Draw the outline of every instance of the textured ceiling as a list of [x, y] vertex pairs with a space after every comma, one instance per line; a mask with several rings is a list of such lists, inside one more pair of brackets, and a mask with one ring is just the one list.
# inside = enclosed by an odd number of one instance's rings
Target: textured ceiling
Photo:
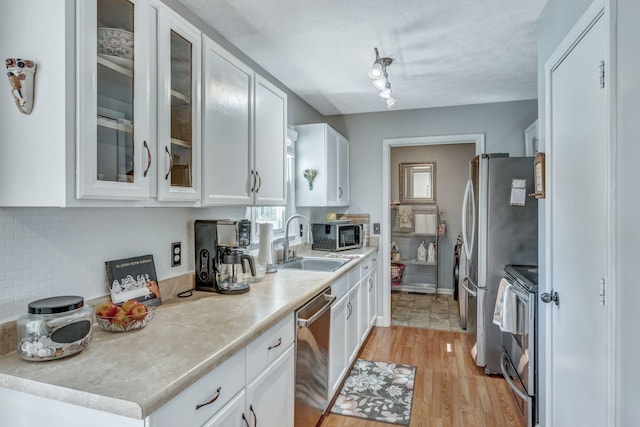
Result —
[[393, 63], [388, 69], [393, 95], [397, 102], [393, 109], [410, 109], [531, 99], [537, 98], [537, 20], [547, 0], [213, 0], [180, 0], [185, 5], [266, 70], [324, 115], [360, 113], [387, 110], [386, 104], [372, 85], [367, 73], [375, 58], [373, 48], [377, 46], [382, 57], [392, 57]]

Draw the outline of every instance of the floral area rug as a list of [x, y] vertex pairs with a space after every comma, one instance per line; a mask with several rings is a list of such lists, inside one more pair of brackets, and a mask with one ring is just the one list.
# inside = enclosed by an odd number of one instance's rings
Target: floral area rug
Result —
[[370, 361], [357, 359], [331, 411], [332, 413], [400, 425], [409, 425], [411, 410], [416, 366]]

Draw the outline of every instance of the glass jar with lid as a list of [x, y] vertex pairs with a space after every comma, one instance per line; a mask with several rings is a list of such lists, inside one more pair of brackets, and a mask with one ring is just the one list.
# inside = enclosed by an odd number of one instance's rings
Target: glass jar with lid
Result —
[[92, 337], [92, 310], [90, 306], [84, 304], [84, 298], [77, 296], [57, 296], [34, 301], [28, 304], [28, 313], [17, 320], [18, 335], [17, 352], [21, 358], [31, 361], [42, 361], [56, 359], [76, 354], [87, 347]]

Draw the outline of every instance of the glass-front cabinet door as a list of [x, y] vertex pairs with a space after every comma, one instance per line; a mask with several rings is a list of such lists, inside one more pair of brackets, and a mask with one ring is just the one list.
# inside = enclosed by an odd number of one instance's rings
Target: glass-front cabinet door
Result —
[[151, 19], [151, 9], [145, 1], [115, 0], [88, 0], [78, 2], [78, 47], [77, 170], [77, 197], [93, 199], [125, 199], [141, 200], [149, 197], [152, 159], [150, 148], [150, 129], [154, 123], [151, 118], [148, 85], [150, 40], [147, 36]]
[[158, 12], [158, 193], [158, 200], [173, 201], [200, 201], [200, 133], [201, 129], [200, 116], [201, 35], [198, 30], [167, 7], [161, 6]]

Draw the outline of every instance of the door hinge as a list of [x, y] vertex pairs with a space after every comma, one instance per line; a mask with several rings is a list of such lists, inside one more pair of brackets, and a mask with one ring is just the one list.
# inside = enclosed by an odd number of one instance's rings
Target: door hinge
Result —
[[606, 305], [606, 294], [605, 283], [606, 283], [604, 278], [600, 279], [600, 292], [599, 294], [601, 305]]
[[600, 71], [599, 70], [600, 82], [600, 88], [604, 88], [605, 86], [605, 61], [600, 61], [599, 67]]

